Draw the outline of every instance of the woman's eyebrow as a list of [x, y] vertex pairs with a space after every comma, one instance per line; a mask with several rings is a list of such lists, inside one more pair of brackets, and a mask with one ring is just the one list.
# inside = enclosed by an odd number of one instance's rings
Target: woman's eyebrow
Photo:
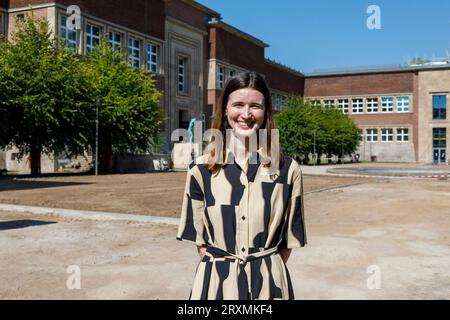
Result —
[[[264, 105], [257, 102], [250, 102], [249, 105], [254, 105], [262, 107]], [[237, 102], [233, 102], [231, 105], [233, 106], [238, 104], [242, 104], [245, 105], [246, 103], [242, 101], [235, 101]]]

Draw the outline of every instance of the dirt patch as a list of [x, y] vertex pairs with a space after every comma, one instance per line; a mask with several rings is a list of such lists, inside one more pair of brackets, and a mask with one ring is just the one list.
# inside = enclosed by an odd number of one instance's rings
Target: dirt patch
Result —
[[[59, 177], [10, 179], [4, 178], [0, 179], [0, 203], [7, 204], [17, 204], [35, 206], [81, 210], [117, 212], [134, 214], [173, 217], [178, 217], [180, 213], [186, 176], [186, 172], [171, 172], [167, 173], [125, 174], [91, 176], [86, 175]], [[366, 178], [356, 177], [335, 177], [304, 175], [304, 184], [305, 192], [315, 190], [371, 180]]]
[[[381, 180], [328, 191], [306, 194], [305, 199], [305, 217], [308, 240], [307, 246], [293, 251], [288, 263], [296, 298], [302, 299], [449, 299], [450, 290], [450, 181]], [[189, 294], [198, 260], [195, 245], [175, 240], [176, 226], [165, 226], [142, 223], [115, 221], [70, 220], [46, 216], [0, 212], [0, 299], [186, 299]], [[71, 265], [79, 266], [81, 273], [81, 289], [71, 290], [66, 286], [69, 275], [66, 268]], [[380, 288], [367, 287], [368, 280], [373, 274], [366, 271], [371, 266], [379, 269]], [[153, 201], [165, 201], [164, 196]]]

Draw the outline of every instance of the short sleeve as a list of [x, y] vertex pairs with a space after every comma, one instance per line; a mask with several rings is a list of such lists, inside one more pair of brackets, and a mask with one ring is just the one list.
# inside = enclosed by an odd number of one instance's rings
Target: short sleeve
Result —
[[199, 172], [197, 167], [194, 166], [188, 169], [183, 199], [180, 221], [176, 240], [192, 242], [200, 246], [206, 244], [203, 236], [205, 228], [203, 220], [204, 202], [204, 194], [200, 184], [201, 178], [201, 174], [195, 175]]
[[302, 173], [298, 164], [294, 163], [294, 169], [292, 181], [292, 189], [287, 210], [287, 225], [286, 227], [283, 241], [284, 247], [289, 248], [301, 247], [305, 246], [307, 242], [305, 226], [304, 213], [303, 184], [303, 178]]

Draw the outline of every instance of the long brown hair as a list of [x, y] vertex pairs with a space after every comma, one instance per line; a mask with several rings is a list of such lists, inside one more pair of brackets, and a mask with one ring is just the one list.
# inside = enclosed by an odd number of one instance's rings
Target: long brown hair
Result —
[[[265, 80], [261, 75], [255, 72], [242, 72], [228, 79], [220, 96], [211, 129], [220, 130], [224, 139], [226, 139], [226, 130], [232, 128], [229, 124], [225, 113], [229, 97], [231, 93], [240, 89], [249, 88], [254, 89], [263, 94], [264, 98], [265, 113], [263, 122], [259, 129], [267, 129], [267, 154], [270, 158], [271, 150], [271, 130], [275, 128], [274, 116], [272, 102], [269, 89]], [[207, 169], [215, 174], [224, 165], [226, 152], [227, 143], [222, 143], [223, 154], [222, 162], [208, 162]], [[217, 143], [214, 138], [210, 142], [210, 147], [208, 156], [214, 160]], [[263, 165], [265, 166], [270, 166], [270, 162]], [[280, 154], [280, 160], [282, 159], [281, 152]]]

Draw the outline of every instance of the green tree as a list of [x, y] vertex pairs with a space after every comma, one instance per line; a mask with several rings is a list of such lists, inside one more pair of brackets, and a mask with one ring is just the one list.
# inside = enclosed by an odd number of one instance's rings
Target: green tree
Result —
[[28, 15], [23, 22], [16, 21], [18, 30], [12, 37], [11, 41], [6, 40], [0, 44], [0, 107], [7, 120], [7, 125], [11, 130], [2, 129], [3, 139], [0, 139], [2, 145], [17, 146], [20, 152], [19, 157], [29, 154], [30, 158], [31, 173], [37, 176], [41, 171], [41, 153], [56, 154], [65, 153], [71, 156], [80, 155], [89, 143], [86, 133], [92, 127], [88, 120], [93, 118], [92, 113], [92, 102], [85, 78], [80, 70], [82, 66], [79, 60], [71, 51], [64, 48], [49, 29], [48, 22], [42, 19], [34, 19], [32, 15]]
[[276, 123], [277, 127], [280, 131], [280, 141], [285, 153], [298, 159], [302, 157], [305, 164], [309, 162], [309, 154], [314, 152], [314, 148], [318, 156], [317, 163], [320, 163], [320, 156], [325, 153], [330, 160], [333, 155], [338, 155], [340, 159], [346, 154], [350, 154], [356, 150], [359, 142], [359, 137], [358, 128], [348, 116], [343, 115], [341, 111], [334, 108], [325, 108], [318, 106], [313, 106], [300, 97], [290, 97], [287, 101], [282, 111], [276, 115]]
[[137, 70], [130, 67], [125, 58], [118, 50], [113, 50], [104, 37], [86, 61], [86, 65], [92, 94], [100, 99], [99, 118], [99, 172], [112, 172], [112, 158], [114, 154], [123, 154], [139, 152], [143, 153], [149, 151], [160, 143], [159, 138], [163, 119], [161, 114], [159, 101], [161, 94], [155, 87], [155, 82], [151, 73], [141, 69]]

